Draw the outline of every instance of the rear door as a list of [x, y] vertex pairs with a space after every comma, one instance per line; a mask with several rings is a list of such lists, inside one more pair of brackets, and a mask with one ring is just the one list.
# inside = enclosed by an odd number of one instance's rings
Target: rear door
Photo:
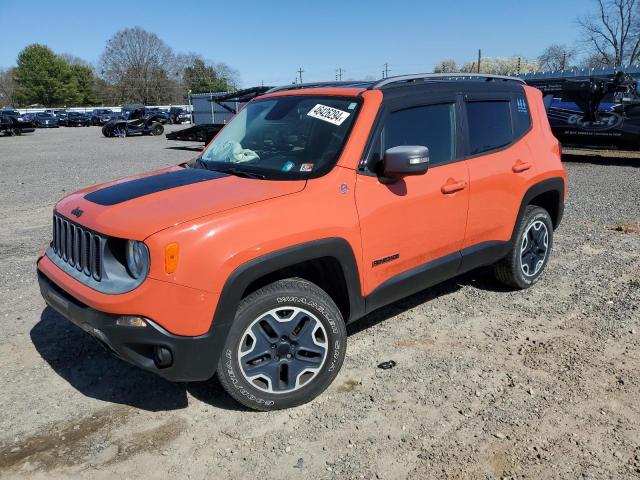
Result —
[[463, 248], [468, 248], [492, 242], [502, 242], [510, 239], [518, 211], [532, 172], [533, 162], [531, 152], [526, 141], [526, 135], [531, 127], [529, 112], [525, 97], [514, 93], [485, 93], [464, 95], [464, 110], [466, 114], [467, 160], [469, 170], [470, 188], [469, 213]]
[[[402, 273], [407, 279], [431, 261], [453, 254], [446, 268], [457, 269], [457, 256], [464, 237], [469, 195], [467, 166], [462, 158], [459, 128], [456, 121], [461, 112], [455, 93], [438, 95], [428, 94], [417, 100], [415, 95], [384, 105], [357, 180], [355, 195], [360, 221], [364, 262], [363, 283], [366, 295], [387, 281], [396, 281]], [[380, 183], [378, 175], [384, 150], [401, 145], [423, 145], [430, 149], [430, 167], [424, 175], [407, 176], [392, 184]]]

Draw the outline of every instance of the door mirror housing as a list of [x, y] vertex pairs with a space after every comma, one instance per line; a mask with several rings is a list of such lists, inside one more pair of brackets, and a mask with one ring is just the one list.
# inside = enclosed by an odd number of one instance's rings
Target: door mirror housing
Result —
[[425, 146], [404, 145], [390, 148], [385, 151], [383, 159], [383, 176], [388, 179], [392, 180], [396, 180], [404, 176], [417, 175], [422, 175], [428, 170], [429, 162], [429, 149]]

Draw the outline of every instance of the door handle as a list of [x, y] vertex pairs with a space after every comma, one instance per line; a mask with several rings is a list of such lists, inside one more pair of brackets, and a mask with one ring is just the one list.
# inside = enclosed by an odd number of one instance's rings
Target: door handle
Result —
[[530, 169], [532, 167], [532, 163], [528, 162], [523, 162], [519, 159], [512, 167], [512, 171], [515, 173], [520, 173]]
[[467, 181], [456, 181], [452, 179], [449, 179], [446, 184], [441, 187], [441, 192], [444, 194], [451, 194], [464, 189], [467, 185]]

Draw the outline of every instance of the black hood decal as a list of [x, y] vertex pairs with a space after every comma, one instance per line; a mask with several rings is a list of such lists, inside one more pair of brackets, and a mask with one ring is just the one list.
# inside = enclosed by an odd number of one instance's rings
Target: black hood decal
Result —
[[89, 201], [104, 206], [109, 206], [165, 190], [228, 176], [227, 174], [203, 169], [185, 168], [178, 171], [173, 171], [156, 175], [140, 178], [106, 187], [87, 194], [84, 198]]

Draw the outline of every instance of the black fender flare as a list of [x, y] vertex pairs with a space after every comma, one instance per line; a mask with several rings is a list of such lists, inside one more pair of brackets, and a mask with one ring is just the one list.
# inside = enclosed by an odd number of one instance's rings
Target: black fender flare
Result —
[[524, 214], [526, 208], [534, 198], [542, 194], [550, 192], [554, 192], [558, 194], [557, 216], [554, 225], [554, 229], [558, 227], [562, 219], [564, 211], [564, 179], [560, 177], [553, 177], [542, 181], [531, 186], [525, 193], [521, 201], [520, 206], [513, 229], [512, 237], [510, 241], [513, 242], [517, 233], [517, 228]]
[[311, 260], [327, 257], [337, 260], [342, 269], [347, 287], [350, 309], [350, 317], [344, 321], [348, 322], [364, 316], [365, 309], [364, 300], [361, 293], [359, 274], [354, 253], [349, 243], [344, 238], [327, 238], [296, 245], [272, 252], [249, 261], [237, 267], [227, 279], [221, 292], [209, 331], [205, 336], [209, 337], [211, 360], [215, 369], [229, 331], [234, 320], [237, 307], [242, 298], [242, 294], [251, 283], [264, 276], [282, 269]]

